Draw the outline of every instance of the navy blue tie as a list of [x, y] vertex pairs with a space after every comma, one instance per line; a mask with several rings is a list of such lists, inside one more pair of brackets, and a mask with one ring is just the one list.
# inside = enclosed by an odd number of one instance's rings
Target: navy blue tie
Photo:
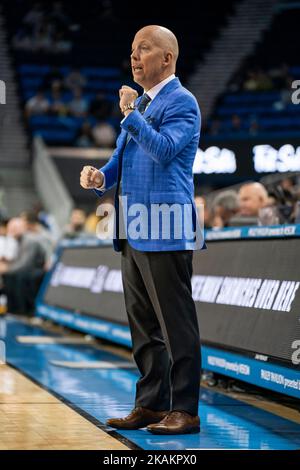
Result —
[[137, 108], [140, 113], [143, 114], [145, 111], [148, 104], [151, 100], [151, 98], [145, 93], [144, 93], [139, 103]]

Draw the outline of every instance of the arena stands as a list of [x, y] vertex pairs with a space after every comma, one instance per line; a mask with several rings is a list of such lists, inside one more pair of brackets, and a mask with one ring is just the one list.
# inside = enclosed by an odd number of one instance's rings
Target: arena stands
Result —
[[271, 26], [264, 35], [262, 41], [258, 44], [253, 52], [241, 66], [239, 71], [231, 80], [225, 93], [219, 98], [206, 128], [207, 134], [219, 138], [236, 138], [264, 136], [270, 136], [293, 137], [297, 136], [300, 125], [300, 108], [297, 104], [292, 102], [292, 95], [295, 90], [292, 86], [293, 81], [300, 79], [300, 69], [299, 58], [295, 48], [299, 41], [297, 26], [300, 20], [300, 11], [298, 3], [288, 1], [279, 3]]
[[[101, 121], [107, 125], [98, 141], [97, 136], [83, 141], [90, 144], [103, 146], [102, 134], [110, 134], [109, 142], [113, 145], [115, 134], [119, 127], [120, 116], [117, 105], [120, 83], [132, 84], [131, 72], [128, 68], [128, 58], [131, 45], [129, 40], [141, 24], [163, 22], [166, 26], [179, 32], [181, 51], [179, 63], [179, 75], [184, 83], [195, 64], [209, 47], [221, 26], [226, 22], [226, 16], [233, 11], [235, 0], [226, 0], [220, 4], [213, 0], [199, 16], [190, 15], [191, 2], [183, 8], [179, 2], [157, 2], [152, 3], [153, 16], [149, 17], [148, 12], [140, 8], [139, 2], [133, 1], [129, 10], [122, 2], [115, 1], [103, 2], [91, 1], [84, 13], [81, 6], [70, 2], [55, 2], [51, 5], [45, 2], [19, 1], [18, 10], [10, 1], [4, 1], [8, 32], [16, 65], [19, 81], [21, 99], [25, 108], [32, 99], [43, 93], [45, 104], [43, 111], [29, 117], [26, 124], [31, 135], [41, 135], [48, 145], [80, 145], [80, 137], [87, 134], [87, 127], [94, 128], [100, 120], [92, 113], [93, 102], [100, 93], [108, 109]], [[69, 108], [74, 94], [65, 84], [65, 79], [76, 68], [82, 76], [82, 97], [85, 101], [87, 110], [84, 116], [73, 116]], [[59, 90], [51, 91], [51, 87], [54, 81], [59, 83]], [[127, 33], [124, 40], [124, 21]], [[197, 30], [201, 31], [201, 35], [193, 34]], [[60, 102], [59, 110], [55, 105]], [[108, 141], [105, 137], [104, 144]]]
[[[172, 450], [172, 457], [189, 449], [261, 449], [269, 458], [268, 449], [299, 449], [300, 347], [300, 279], [300, 106], [292, 102], [293, 80], [300, 80], [300, 60], [296, 50], [300, 16], [300, 3], [291, 0], [153, 1], [90, 0], [86, 2], [18, 0], [2, 0], [0, 7], [0, 78], [7, 82], [8, 98], [0, 113], [0, 367], [0, 449], [108, 449], [113, 441], [115, 448], [153, 451]], [[124, 300], [130, 275], [125, 271], [127, 248], [116, 254], [112, 243], [117, 203], [114, 186], [105, 174], [108, 191], [98, 199], [91, 184], [91, 167], [102, 168], [111, 157], [120, 128], [119, 89], [124, 83], [142, 91], [133, 81], [129, 59], [132, 37], [144, 24], [162, 24], [174, 31], [179, 40], [180, 54], [176, 74], [198, 100], [202, 116], [200, 143], [192, 166], [191, 146], [184, 155], [168, 150], [155, 163], [139, 152], [134, 126], [119, 155], [117, 192], [121, 189], [131, 212], [136, 238], [154, 237], [140, 230], [139, 216], [144, 208], [139, 200], [148, 198], [154, 211], [169, 230], [175, 221], [178, 204], [191, 221], [198, 212], [208, 250], [193, 250], [194, 242], [185, 243], [191, 276], [191, 292], [200, 326], [202, 379], [200, 396], [201, 434], [149, 435], [146, 428], [112, 430], [107, 419], [130, 412], [139, 371], [132, 359], [132, 342]], [[184, 271], [179, 263], [147, 284], [147, 269], [141, 270], [130, 286], [132, 293], [142, 285], [146, 288], [130, 302], [136, 310], [157, 315], [142, 352], [152, 351], [152, 337], [162, 350], [157, 360], [149, 361], [159, 376], [155, 383], [163, 383], [162, 365], [169, 335], [162, 326], [164, 303], [173, 302], [169, 321], [178, 327], [174, 349], [190, 344], [183, 335], [191, 319], [179, 329], [176, 314], [185, 313], [187, 302], [171, 284], [175, 273], [184, 278]], [[150, 104], [149, 115], [132, 114], [146, 126], [158, 123]], [[157, 244], [153, 254], [158, 274], [163, 266], [162, 247]], [[128, 205], [127, 195], [138, 180], [138, 204]], [[132, 256], [132, 268], [139, 255], [148, 260], [142, 245]], [[190, 165], [177, 174], [173, 167], [187, 160]], [[176, 355], [170, 355], [169, 379], [173, 375]], [[147, 184], [145, 168], [151, 162], [152, 181]], [[163, 294], [160, 298], [151, 294], [156, 283]], [[149, 131], [149, 153], [157, 135]], [[130, 146], [136, 146], [135, 160], [130, 164]], [[196, 88], [209, 98], [201, 102]], [[161, 164], [166, 166], [166, 176], [161, 178]], [[194, 122], [190, 120], [191, 135], [195, 136]], [[186, 229], [185, 220], [174, 228]], [[131, 182], [126, 181], [124, 169], [130, 174]], [[162, 76], [154, 69], [159, 84]], [[136, 171], [142, 157], [144, 166]], [[180, 362], [187, 371], [185, 357]], [[160, 122], [156, 131], [163, 133]], [[158, 180], [161, 191], [155, 189]]]
[[[9, 40], [18, 78], [20, 97], [23, 105], [25, 126], [32, 137], [40, 136], [47, 145], [89, 148], [113, 147], [119, 129], [118, 90], [122, 83], [133, 85], [128, 60], [131, 34], [145, 21], [155, 23], [157, 19], [154, 6], [151, 18], [140, 9], [138, 2], [132, 2], [132, 10], [128, 11], [126, 6], [116, 1], [101, 2], [89, 1], [89, 8], [83, 11], [81, 7], [67, 2], [48, 3], [19, 0], [17, 10], [8, 0], [3, 3]], [[202, 129], [202, 142], [204, 146], [220, 144], [220, 149], [226, 142], [257, 141], [265, 137], [297, 137], [300, 123], [300, 107], [291, 102], [291, 81], [300, 77], [300, 67], [291, 45], [297, 42], [297, 24], [300, 12], [296, 2], [278, 2], [272, 23], [260, 42], [228, 85], [228, 91], [220, 97], [207, 126]], [[178, 74], [183, 82], [187, 80], [197, 63], [209, 49], [220, 28], [226, 26], [226, 18], [235, 11], [236, 2], [227, 0], [217, 10], [215, 2], [211, 2], [200, 17], [189, 14], [188, 9], [177, 8], [177, 3], [159, 6], [159, 20], [177, 32], [181, 47]], [[215, 169], [208, 169], [203, 176], [205, 183], [202, 193], [223, 187], [225, 182], [241, 184], [245, 179], [258, 179], [259, 173], [250, 170], [242, 161], [240, 153], [245, 152], [245, 147], [235, 150], [237, 160], [237, 176], [232, 176], [217, 169], [220, 177], [214, 179]], [[67, 159], [56, 158], [60, 151], [55, 151], [53, 160], [76, 205], [83, 205], [89, 211], [92, 207], [74, 187], [73, 179], [83, 161], [78, 158], [71, 163], [69, 154]], [[120, 24], [125, 21], [129, 32], [125, 39]], [[243, 166], [248, 169], [243, 174], [238, 168]], [[195, 174], [196, 184], [203, 181]], [[213, 201], [213, 194], [207, 200]], [[194, 33], [201, 30], [201, 34]]]

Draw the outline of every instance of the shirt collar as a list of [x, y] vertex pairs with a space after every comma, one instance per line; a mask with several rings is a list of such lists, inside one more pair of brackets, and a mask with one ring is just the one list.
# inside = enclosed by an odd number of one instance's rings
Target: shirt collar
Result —
[[156, 85], [146, 92], [144, 89], [144, 93], [148, 93], [146, 94], [153, 100], [162, 89], [165, 85], [175, 78], [175, 74], [173, 74], [171, 75]]

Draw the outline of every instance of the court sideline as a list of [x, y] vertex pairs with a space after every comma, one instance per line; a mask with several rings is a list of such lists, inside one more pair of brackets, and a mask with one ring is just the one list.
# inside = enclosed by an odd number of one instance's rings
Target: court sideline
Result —
[[203, 429], [199, 435], [155, 436], [144, 430], [118, 432], [104, 425], [107, 418], [126, 414], [132, 408], [137, 371], [130, 360], [130, 352], [112, 347], [102, 346], [87, 341], [80, 335], [68, 335], [69, 340], [54, 330], [32, 325], [28, 322], [11, 316], [1, 318], [1, 338], [6, 347], [7, 365], [0, 365], [0, 449], [146, 449], [150, 450], [217, 449], [300, 449], [300, 417], [298, 411], [286, 406], [251, 396], [223, 393], [202, 386], [199, 410]]

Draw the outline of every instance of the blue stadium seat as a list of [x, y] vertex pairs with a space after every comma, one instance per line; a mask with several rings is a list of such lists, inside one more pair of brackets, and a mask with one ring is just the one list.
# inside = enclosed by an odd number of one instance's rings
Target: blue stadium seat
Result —
[[39, 130], [34, 132], [33, 135], [36, 136], [40, 136], [48, 143], [67, 144], [72, 145], [76, 136], [76, 131], [66, 130], [57, 130], [45, 129], [41, 129]]
[[25, 64], [23, 64], [18, 67], [18, 69], [20, 74], [23, 75], [45, 75], [48, 73], [49, 73], [51, 67], [48, 65]]
[[120, 71], [118, 68], [110, 67], [82, 67], [81, 70], [82, 74], [88, 77], [110, 78], [116, 78], [120, 77]]
[[269, 103], [274, 102], [280, 99], [280, 92], [276, 91], [266, 91], [258, 92], [242, 92], [226, 94], [223, 99], [223, 103], [240, 103], [238, 104], [247, 103]]

